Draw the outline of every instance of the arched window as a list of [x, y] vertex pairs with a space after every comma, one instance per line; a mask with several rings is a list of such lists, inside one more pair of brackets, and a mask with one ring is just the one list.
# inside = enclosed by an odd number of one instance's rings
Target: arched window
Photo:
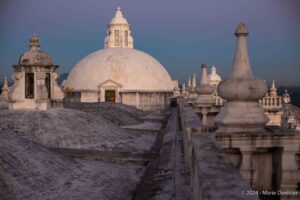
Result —
[[29, 99], [33, 99], [34, 97], [34, 73], [26, 73], [25, 76], [25, 98]]
[[128, 47], [128, 31], [125, 31], [125, 46]]
[[51, 78], [50, 73], [46, 73], [45, 84], [47, 88], [48, 94], [48, 98], [51, 98]]

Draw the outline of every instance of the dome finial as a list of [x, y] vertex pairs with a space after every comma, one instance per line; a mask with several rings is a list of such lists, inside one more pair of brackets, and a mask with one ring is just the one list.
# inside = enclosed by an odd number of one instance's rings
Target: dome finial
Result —
[[130, 25], [125, 18], [124, 18], [120, 7], [116, 7], [115, 14], [108, 25], [108, 32], [107, 30], [108, 35], [105, 37], [104, 44], [104, 48], [133, 48], [134, 44], [132, 43], [134, 43], [133, 39], [131, 35]]
[[35, 50], [40, 49], [40, 40], [36, 33], [33, 33], [33, 35], [30, 40], [30, 48], [31, 50]]
[[123, 15], [120, 7], [117, 7], [115, 14], [115, 17], [118, 18], [123, 18]]
[[277, 88], [275, 86], [275, 80], [272, 81], [272, 87], [271, 85], [270, 92], [271, 96], [277, 96]]

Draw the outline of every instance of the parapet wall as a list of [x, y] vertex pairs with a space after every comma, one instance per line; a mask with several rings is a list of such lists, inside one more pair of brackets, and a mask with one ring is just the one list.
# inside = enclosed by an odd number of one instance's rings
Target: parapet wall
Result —
[[183, 98], [178, 98], [179, 109], [181, 120], [181, 124], [183, 131], [184, 151], [185, 161], [190, 172], [191, 186], [192, 190], [191, 195], [191, 200], [209, 200], [207, 199], [216, 200], [240, 200], [242, 199], [247, 200], [258, 199], [258, 196], [254, 195], [250, 186], [242, 177], [237, 169], [233, 165], [223, 150], [218, 146], [213, 134], [205, 132], [197, 115], [189, 105], [185, 101]]
[[8, 107], [8, 104], [6, 98], [1, 96], [0, 97], [0, 110], [5, 109], [9, 108]]

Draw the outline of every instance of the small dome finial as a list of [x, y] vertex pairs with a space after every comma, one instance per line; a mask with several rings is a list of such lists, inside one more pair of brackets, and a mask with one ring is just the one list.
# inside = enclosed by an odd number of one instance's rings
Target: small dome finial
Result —
[[248, 28], [247, 28], [246, 24], [242, 21], [241, 20], [238, 26], [235, 31], [235, 34], [237, 37], [242, 36], [248, 36], [249, 34]]
[[40, 40], [36, 33], [34, 33], [30, 40], [30, 46], [29, 44], [30, 48], [31, 49], [33, 50], [40, 49]]

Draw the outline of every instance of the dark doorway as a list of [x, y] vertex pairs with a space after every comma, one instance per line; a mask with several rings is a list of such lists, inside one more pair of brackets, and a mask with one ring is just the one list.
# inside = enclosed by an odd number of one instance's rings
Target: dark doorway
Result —
[[25, 76], [25, 98], [29, 99], [33, 99], [34, 97], [34, 73], [26, 73]]
[[45, 84], [47, 88], [48, 93], [48, 97], [50, 100], [51, 96], [51, 78], [50, 73], [46, 73]]
[[116, 95], [114, 90], [106, 90], [105, 93], [105, 102], [115, 102], [116, 96], [114, 95]]

